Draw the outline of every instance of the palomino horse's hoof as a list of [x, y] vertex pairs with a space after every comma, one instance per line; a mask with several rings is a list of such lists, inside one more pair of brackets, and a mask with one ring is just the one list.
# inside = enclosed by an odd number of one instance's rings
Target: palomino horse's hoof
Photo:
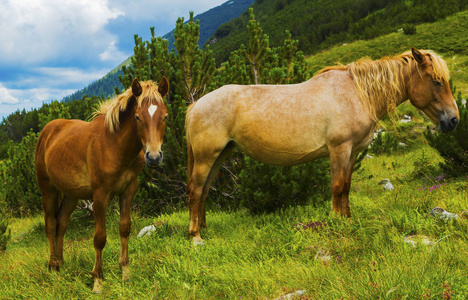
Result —
[[204, 243], [202, 238], [200, 237], [194, 237], [193, 240], [193, 244], [194, 246], [203, 245]]
[[102, 280], [100, 279], [95, 279], [94, 282], [93, 293], [98, 294], [102, 292]]

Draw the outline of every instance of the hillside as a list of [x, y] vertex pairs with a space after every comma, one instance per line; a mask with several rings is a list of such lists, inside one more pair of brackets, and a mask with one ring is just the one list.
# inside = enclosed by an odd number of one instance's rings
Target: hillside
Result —
[[406, 35], [400, 32], [395, 32], [370, 40], [359, 40], [348, 44], [336, 46], [308, 57], [307, 61], [312, 72], [314, 73], [327, 66], [334, 65], [338, 63], [345, 64], [367, 56], [373, 59], [377, 59], [386, 55], [393, 55], [401, 53], [408, 50], [412, 47], [435, 50], [434, 51], [443, 56], [449, 67], [452, 80], [465, 97], [468, 95], [468, 71], [466, 68], [468, 65], [468, 35], [464, 34], [468, 31], [468, 11], [464, 11], [433, 23], [427, 23], [416, 26], [416, 33], [412, 35]]
[[[253, 5], [256, 20], [260, 22], [263, 29], [270, 36], [270, 46], [278, 46], [285, 37], [285, 30], [289, 30], [295, 39], [299, 40], [299, 49], [307, 55], [329, 48], [330, 46], [360, 39], [371, 39], [391, 32], [395, 32], [405, 24], [417, 24], [436, 21], [454, 13], [468, 8], [468, 1], [460, 0], [450, 1], [450, 6], [443, 0], [417, 1], [394, 0], [390, 1], [370, 0], [365, 1], [343, 0], [325, 0], [319, 1], [297, 0], [257, 0]], [[223, 24], [207, 42], [213, 50], [218, 64], [227, 60], [230, 52], [238, 48], [240, 44], [246, 44], [248, 40], [247, 26], [250, 16], [245, 12], [240, 17]]]
[[[230, 0], [218, 6], [196, 16], [194, 17], [200, 21], [200, 29], [199, 44], [201, 48], [209, 38], [210, 38], [219, 26], [225, 22], [237, 17], [249, 7], [255, 0]], [[106, 98], [114, 95], [114, 89], [116, 86], [121, 90], [123, 87], [118, 78], [119, 75], [123, 75], [121, 65], [130, 65], [130, 59], [128, 58], [117, 67], [102, 78], [92, 83], [88, 86], [62, 99], [62, 101], [68, 102], [77, 99], [81, 99], [84, 95], [93, 96], [103, 96]], [[169, 40], [169, 49], [173, 49], [174, 37], [174, 29], [162, 37]]]
[[[195, 19], [198, 19], [200, 22], [200, 32], [198, 45], [202, 48], [205, 43], [214, 33], [218, 29], [220, 25], [228, 21], [241, 15], [248, 7], [254, 3], [254, 0], [233, 0], [225, 2], [221, 5], [211, 9], [203, 13], [196, 16]], [[174, 48], [173, 44], [175, 40], [174, 35], [175, 29], [167, 33], [162, 37], [169, 40], [169, 50]]]

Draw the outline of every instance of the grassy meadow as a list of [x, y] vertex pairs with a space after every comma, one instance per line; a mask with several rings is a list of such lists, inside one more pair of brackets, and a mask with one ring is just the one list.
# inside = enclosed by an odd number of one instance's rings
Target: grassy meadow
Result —
[[[92, 298], [155, 299], [274, 299], [298, 291], [307, 291], [299, 299], [468, 299], [468, 178], [445, 178], [439, 164], [443, 159], [427, 144], [422, 133], [427, 127], [427, 119], [406, 103], [398, 109], [398, 119], [404, 114], [411, 114], [414, 122], [407, 124], [393, 123], [387, 119], [380, 127], [398, 128], [398, 139], [408, 145], [394, 152], [364, 159], [360, 168], [354, 173], [350, 198], [352, 218], [346, 219], [330, 214], [331, 203], [290, 208], [270, 214], [255, 216], [243, 210], [230, 211], [214, 205], [207, 213], [207, 228], [201, 232], [206, 244], [195, 247], [188, 237], [188, 210], [147, 218], [134, 212], [129, 248], [131, 281], [122, 283], [118, 262], [120, 249], [118, 204], [109, 206], [107, 221], [108, 239], [103, 255], [104, 289], [102, 295], [91, 294], [93, 282], [91, 276], [94, 260], [93, 235], [95, 222], [82, 211], [74, 211], [65, 239], [64, 264], [59, 273], [48, 272], [48, 247], [42, 215], [11, 219], [12, 238], [5, 253], [0, 253], [0, 299], [87, 299]], [[468, 11], [435, 23], [418, 26], [416, 35], [411, 36], [395, 33], [370, 41], [359, 41], [323, 52], [309, 58], [309, 63], [316, 70], [339, 61], [345, 63], [363, 56], [378, 53], [400, 53], [413, 47], [434, 49], [427, 41], [430, 33], [444, 34], [447, 44], [455, 47], [450, 40], [452, 29], [445, 21], [467, 27]], [[434, 44], [437, 52], [445, 56], [452, 71], [454, 82], [466, 96], [468, 52], [457, 55], [439, 50], [444, 46]], [[430, 215], [430, 210], [437, 206], [459, 215], [459, 219], [445, 221]], [[151, 236], [137, 237], [139, 230], [153, 223], [157, 229]], [[378, 183], [386, 177], [396, 188], [387, 192]]]
[[[102, 295], [93, 295], [91, 273], [94, 261], [93, 236], [93, 221], [81, 211], [74, 212], [66, 238], [64, 255], [65, 263], [59, 274], [47, 272], [48, 250], [42, 216], [12, 220], [11, 226], [13, 239], [9, 244], [7, 252], [0, 254], [0, 299], [80, 299], [92, 297], [135, 299], [272, 299], [300, 290], [307, 290], [302, 299], [465, 299], [468, 294], [467, 266], [468, 262], [468, 221], [465, 213], [468, 196], [468, 178], [448, 179], [420, 176], [421, 165], [417, 163], [424, 155], [433, 167], [440, 159], [436, 152], [423, 143], [414, 149], [364, 160], [361, 167], [355, 174], [352, 186], [351, 201], [352, 217], [349, 221], [329, 214], [330, 202], [318, 207], [305, 206], [287, 209], [273, 214], [253, 216], [244, 211], [208, 211], [207, 216], [208, 228], [202, 232], [205, 242], [203, 246], [193, 246], [187, 236], [188, 226], [188, 212], [184, 211], [147, 219], [134, 214], [130, 244], [131, 282], [122, 282], [118, 262], [120, 248], [118, 232], [118, 205], [110, 207], [108, 215], [108, 242], [104, 250], [104, 291]], [[430, 215], [430, 211], [435, 205], [462, 216], [459, 220], [443, 221]], [[150, 236], [136, 237], [139, 230], [153, 222], [158, 229]], [[392, 191], [385, 191], [377, 182], [387, 177], [396, 188]], [[415, 244], [405, 242], [405, 237], [412, 237]], [[423, 239], [429, 239], [430, 245], [423, 244]]]

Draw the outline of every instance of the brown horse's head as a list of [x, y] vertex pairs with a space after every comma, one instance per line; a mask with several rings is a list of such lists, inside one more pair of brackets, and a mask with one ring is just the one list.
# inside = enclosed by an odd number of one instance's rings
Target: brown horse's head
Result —
[[157, 88], [149, 82], [143, 82], [140, 84], [137, 79], [134, 79], [132, 86], [132, 93], [138, 100], [134, 112], [134, 117], [136, 121], [137, 133], [142, 145], [145, 159], [147, 166], [152, 168], [158, 166], [161, 162], [163, 158], [163, 154], [161, 150], [161, 146], [163, 142], [163, 136], [165, 132], [166, 120], [168, 114], [166, 106], [163, 101], [163, 97], [168, 93], [169, 85], [167, 78], [163, 77]]
[[423, 111], [435, 124], [439, 124], [442, 132], [448, 132], [455, 129], [459, 120], [459, 113], [458, 108], [451, 91], [449, 84], [448, 68], [444, 61], [433, 53], [428, 51], [420, 51], [413, 48], [412, 55], [418, 64], [418, 71], [413, 73], [411, 77], [411, 84], [408, 92], [408, 96], [412, 104]]

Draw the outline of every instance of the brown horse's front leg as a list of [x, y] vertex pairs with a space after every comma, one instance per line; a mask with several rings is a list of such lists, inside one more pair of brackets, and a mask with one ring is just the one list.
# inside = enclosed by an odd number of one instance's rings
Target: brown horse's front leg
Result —
[[338, 147], [333, 148], [330, 152], [331, 181], [332, 201], [332, 210], [340, 214], [340, 215], [349, 217], [351, 216], [349, 202], [349, 194], [351, 182], [352, 168], [353, 168], [355, 156], [351, 156], [351, 147], [347, 144], [343, 144]]
[[122, 272], [122, 280], [127, 282], [130, 278], [130, 273], [128, 251], [128, 244], [131, 227], [131, 206], [133, 198], [138, 186], [138, 177], [136, 177], [135, 180], [130, 183], [125, 193], [120, 196], [120, 221], [119, 230], [121, 241], [121, 250], [119, 262]]
[[103, 276], [102, 267], [102, 251], [106, 243], [107, 234], [106, 233], [106, 229], [105, 216], [108, 204], [109, 195], [102, 192], [95, 192], [93, 198], [93, 209], [95, 224], [94, 244], [95, 252], [95, 262], [94, 267], [92, 273], [94, 281], [94, 285], [93, 290], [94, 293], [100, 293], [102, 290], [102, 280]]

